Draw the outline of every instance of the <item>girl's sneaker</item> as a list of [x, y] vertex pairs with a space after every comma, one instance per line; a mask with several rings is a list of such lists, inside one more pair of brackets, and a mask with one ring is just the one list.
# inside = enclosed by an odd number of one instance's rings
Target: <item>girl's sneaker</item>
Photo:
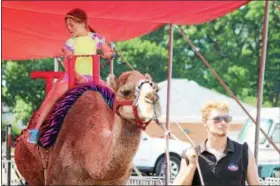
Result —
[[29, 143], [38, 144], [39, 132], [39, 130], [37, 129], [32, 129], [28, 131], [29, 133], [29, 138], [27, 140]]

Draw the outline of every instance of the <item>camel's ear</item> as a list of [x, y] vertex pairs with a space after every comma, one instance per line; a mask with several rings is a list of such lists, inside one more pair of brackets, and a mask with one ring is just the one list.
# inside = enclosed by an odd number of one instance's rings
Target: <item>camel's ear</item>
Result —
[[145, 79], [150, 80], [152, 81], [152, 77], [147, 73], [145, 75]]
[[116, 79], [115, 75], [111, 74], [109, 74], [108, 78], [107, 76], [106, 84], [110, 87], [115, 91], [117, 91], [118, 87], [117, 77]]
[[133, 72], [134, 71], [126, 71], [128, 72], [123, 72], [120, 76], [118, 80], [119, 85], [124, 85], [126, 82], [128, 78]]

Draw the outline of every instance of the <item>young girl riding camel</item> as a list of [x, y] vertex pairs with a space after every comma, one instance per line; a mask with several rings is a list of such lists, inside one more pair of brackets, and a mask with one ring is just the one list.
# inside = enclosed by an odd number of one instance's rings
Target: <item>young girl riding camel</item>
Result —
[[[36, 124], [35, 128], [29, 131], [30, 135], [27, 140], [31, 143], [38, 144], [39, 132], [40, 127], [52, 108], [56, 102], [68, 89], [68, 81], [69, 79], [67, 71], [68, 70], [67, 61], [73, 55], [95, 55], [97, 52], [97, 50], [101, 50], [103, 54], [102, 57], [107, 59], [113, 58], [115, 54], [111, 47], [106, 43], [103, 37], [95, 33], [93, 29], [88, 25], [88, 21], [87, 14], [83, 10], [76, 8], [67, 13], [65, 17], [65, 21], [67, 29], [72, 37], [66, 41], [65, 45], [62, 50], [64, 55], [64, 64], [65, 72], [64, 76], [53, 85], [50, 91], [47, 95], [41, 106], [37, 112], [35, 118]], [[92, 57], [77, 57], [75, 64], [76, 79], [77, 83], [84, 83], [92, 81]]]

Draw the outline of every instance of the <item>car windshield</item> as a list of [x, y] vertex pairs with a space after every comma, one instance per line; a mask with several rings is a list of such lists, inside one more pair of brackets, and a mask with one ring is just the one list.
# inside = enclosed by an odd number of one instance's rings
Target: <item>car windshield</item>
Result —
[[280, 123], [279, 123], [277, 124], [276, 124], [275, 128], [272, 134], [272, 138], [273, 142], [278, 143], [280, 143]]
[[[238, 136], [238, 141], [243, 142], [250, 140], [254, 141], [254, 139], [255, 136], [251, 134], [255, 134], [255, 124], [249, 119], [248, 119], [242, 129]], [[271, 128], [273, 121], [272, 119], [261, 119], [260, 124], [261, 129], [267, 134], [268, 134]], [[259, 143], [264, 143], [266, 138], [265, 137], [262, 133], [263, 132], [260, 132], [259, 139]], [[250, 137], [253, 138], [253, 139], [249, 139]]]

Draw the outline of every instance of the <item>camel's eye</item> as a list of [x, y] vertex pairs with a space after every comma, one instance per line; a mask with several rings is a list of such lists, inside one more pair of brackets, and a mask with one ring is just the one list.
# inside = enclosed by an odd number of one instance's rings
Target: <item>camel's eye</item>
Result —
[[152, 86], [157, 94], [159, 91], [159, 86], [157, 84], [153, 84], [153, 86]]
[[131, 90], [127, 89], [125, 89], [121, 91], [124, 96], [129, 96], [131, 94]]
[[157, 86], [155, 89], [156, 94], [157, 93], [159, 92], [159, 88]]

